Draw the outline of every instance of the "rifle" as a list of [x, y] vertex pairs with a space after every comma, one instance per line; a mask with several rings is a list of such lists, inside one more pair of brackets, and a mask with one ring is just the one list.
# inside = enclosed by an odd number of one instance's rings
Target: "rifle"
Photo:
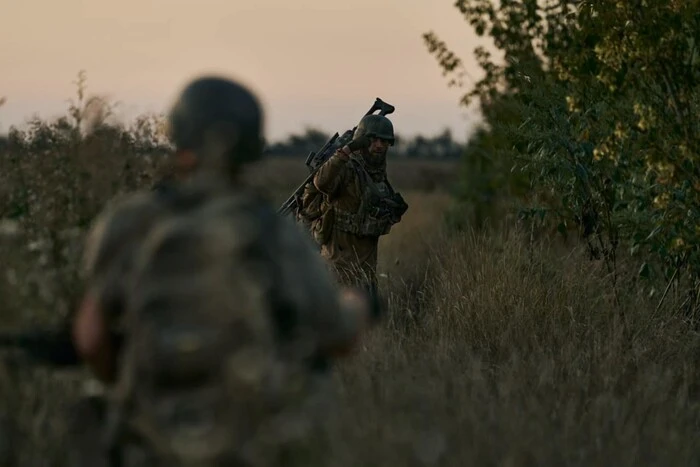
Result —
[[16, 348], [20, 349], [30, 356], [33, 360], [53, 366], [62, 367], [69, 367], [79, 365], [80, 360], [74, 347], [68, 330], [57, 331], [53, 330], [42, 330], [38, 331], [10, 332], [0, 332], [0, 349], [5, 348]]
[[[309, 176], [303, 182], [281, 206], [278, 210], [278, 213], [284, 216], [296, 211], [300, 207], [299, 199], [307, 185], [312, 181], [315, 175], [320, 168], [337, 150], [350, 142], [357, 126], [345, 131], [341, 137], [337, 131], [317, 152], [312, 151], [308, 156], [305, 163], [310, 172]], [[379, 115], [385, 116], [394, 112], [395, 107], [381, 100], [378, 96], [370, 109], [366, 112], [364, 116], [370, 115], [379, 110]]]

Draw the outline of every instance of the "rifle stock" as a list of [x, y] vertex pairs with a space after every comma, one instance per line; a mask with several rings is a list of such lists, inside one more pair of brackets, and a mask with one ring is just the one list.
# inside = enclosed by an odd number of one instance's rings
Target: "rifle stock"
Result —
[[[285, 216], [295, 211], [298, 206], [298, 200], [307, 185], [312, 182], [314, 176], [326, 160], [328, 160], [339, 146], [339, 144], [343, 144], [344, 139], [338, 140], [339, 134], [336, 132], [324, 145], [319, 151], [310, 153], [306, 160], [305, 165], [309, 168], [310, 172], [309, 176], [302, 182], [292, 194], [281, 206], [277, 212]], [[347, 131], [342, 137], [346, 137]]]
[[0, 349], [20, 349], [34, 360], [53, 366], [65, 367], [68, 366], [77, 366], [80, 360], [74, 347], [68, 330], [62, 331], [50, 331], [42, 330], [40, 331], [8, 332], [0, 332]]
[[[310, 171], [310, 175], [302, 182], [286, 201], [282, 204], [278, 210], [278, 214], [285, 216], [297, 211], [299, 207], [299, 198], [308, 184], [311, 183], [315, 175], [322, 165], [340, 148], [351, 141], [356, 128], [356, 126], [350, 130], [346, 130], [341, 137], [337, 132], [323, 145], [319, 151], [310, 153], [305, 162]], [[379, 109], [379, 115], [387, 115], [393, 113], [396, 108], [392, 105], [387, 103], [377, 97], [369, 110], [363, 115], [365, 116], [372, 114]]]

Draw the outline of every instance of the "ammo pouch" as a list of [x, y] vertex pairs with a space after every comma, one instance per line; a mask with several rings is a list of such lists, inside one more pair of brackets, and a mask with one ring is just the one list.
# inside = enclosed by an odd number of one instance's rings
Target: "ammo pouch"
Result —
[[367, 213], [363, 215], [362, 209], [357, 213], [353, 213], [341, 210], [334, 208], [335, 226], [338, 230], [359, 236], [379, 236], [388, 234], [393, 224], [392, 220], [388, 217], [377, 217], [369, 210], [373, 209], [363, 210]]
[[[331, 235], [335, 224], [336, 210], [324, 200], [322, 204], [322, 215], [312, 224], [311, 231], [314, 239], [320, 246], [324, 245], [330, 241]], [[323, 196], [318, 197], [323, 199]]]
[[381, 193], [374, 181], [364, 168], [361, 162], [355, 159], [351, 159], [364, 187], [360, 204], [356, 212], [343, 211], [335, 208], [335, 227], [342, 231], [359, 236], [369, 236], [376, 237], [388, 234], [394, 224], [398, 222], [408, 207], [399, 194], [395, 193], [388, 180], [384, 181], [390, 193]]
[[392, 195], [386, 198], [382, 199], [380, 205], [377, 209], [379, 212], [380, 216], [386, 216], [392, 219], [393, 223], [397, 223], [408, 209], [408, 206], [405, 202], [400, 194], [396, 193], [392, 193]]
[[332, 207], [329, 205], [324, 194], [317, 190], [313, 183], [309, 183], [305, 188], [303, 194], [298, 202], [300, 208], [297, 216], [299, 221], [303, 224], [317, 244], [322, 246], [327, 243], [330, 239], [334, 221], [334, 215]]

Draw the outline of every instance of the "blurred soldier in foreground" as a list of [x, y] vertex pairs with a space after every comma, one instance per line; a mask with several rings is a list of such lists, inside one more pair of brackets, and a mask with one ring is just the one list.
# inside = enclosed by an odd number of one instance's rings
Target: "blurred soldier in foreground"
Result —
[[392, 122], [384, 115], [367, 115], [359, 122], [351, 142], [337, 151], [319, 170], [313, 179], [314, 187], [324, 195], [323, 238], [321, 253], [335, 268], [341, 283], [348, 285], [362, 285], [375, 295], [377, 291], [377, 279], [376, 274], [379, 236], [388, 234], [392, 226], [400, 221], [408, 206], [400, 195], [394, 191], [388, 180], [386, 170], [386, 157], [389, 146], [394, 144], [394, 134]]
[[[86, 292], [74, 323], [76, 349], [95, 375], [108, 386], [106, 439], [111, 465], [136, 466], [222, 465], [249, 466], [293, 465], [298, 448], [309, 438], [310, 424], [329, 362], [351, 349], [357, 335], [378, 310], [360, 291], [338, 289], [309, 240], [294, 224], [279, 216], [267, 202], [243, 186], [242, 166], [261, 157], [263, 116], [256, 98], [239, 84], [209, 76], [194, 81], [185, 88], [170, 115], [171, 136], [175, 144], [177, 165], [190, 177], [169, 187], [168, 197], [155, 192], [139, 193], [111, 206], [97, 219], [87, 239], [85, 254]], [[88, 465], [100, 465], [94, 458]]]

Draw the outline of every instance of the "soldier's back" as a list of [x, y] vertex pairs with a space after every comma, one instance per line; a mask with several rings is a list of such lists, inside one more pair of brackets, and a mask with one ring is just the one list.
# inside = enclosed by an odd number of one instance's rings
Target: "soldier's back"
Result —
[[129, 280], [126, 320], [127, 347], [123, 351], [121, 380], [115, 391], [113, 410], [125, 424], [111, 427], [117, 434], [125, 431], [138, 440], [136, 451], [148, 452], [167, 465], [178, 465], [182, 462], [229, 462], [233, 465], [273, 465], [280, 453], [309, 439], [302, 428], [315, 415], [309, 411], [322, 394], [323, 366], [316, 366], [319, 350], [328, 339], [343, 339], [347, 323], [341, 321], [336, 287], [308, 238], [292, 222], [280, 217], [267, 201], [245, 191], [215, 196], [181, 213], [173, 211], [150, 229], [134, 257], [133, 270]]

